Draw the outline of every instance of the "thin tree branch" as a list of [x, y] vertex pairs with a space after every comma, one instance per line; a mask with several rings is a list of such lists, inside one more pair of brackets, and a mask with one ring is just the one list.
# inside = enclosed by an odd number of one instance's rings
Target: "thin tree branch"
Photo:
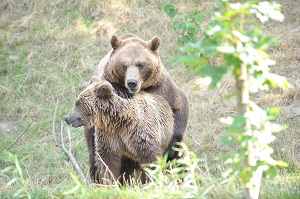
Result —
[[71, 154], [72, 152], [72, 143], [70, 131], [69, 127], [67, 127], [68, 136], [69, 144], [69, 150]]
[[10, 144], [0, 155], [0, 156], [4, 154], [4, 152], [10, 149], [23, 135], [29, 128], [35, 120], [33, 117], [32, 120], [28, 126], [26, 128], [19, 136], [19, 137]]
[[77, 163], [76, 159], [75, 158], [72, 153], [68, 150], [66, 148], [64, 144], [63, 129], [63, 121], [61, 121], [61, 132], [60, 130], [61, 138], [61, 146], [65, 152], [68, 156], [72, 163], [76, 171], [80, 176], [81, 180], [81, 183], [84, 185], [86, 185], [86, 179]]
[[294, 32], [299, 32], [300, 30], [300, 26], [298, 27], [293, 29], [291, 32], [296, 33]]
[[[102, 181], [106, 180], [105, 181], [105, 182], [102, 183], [106, 183], [106, 182], [111, 184], [112, 186], [114, 181], [116, 185], [117, 183], [115, 182], [117, 182], [113, 174], [106, 163], [104, 162], [102, 158], [99, 154], [100, 153], [96, 153], [96, 155], [103, 165], [105, 167], [104, 176], [102, 176]], [[105, 178], [107, 176], [109, 178], [108, 174], [109, 175], [110, 175], [112, 179], [112, 180]]]
[[53, 118], [52, 129], [52, 133], [54, 137], [55, 145], [58, 146], [58, 143], [56, 138], [55, 129], [55, 123], [56, 119], [57, 109], [59, 101], [58, 98], [56, 102], [55, 110]]

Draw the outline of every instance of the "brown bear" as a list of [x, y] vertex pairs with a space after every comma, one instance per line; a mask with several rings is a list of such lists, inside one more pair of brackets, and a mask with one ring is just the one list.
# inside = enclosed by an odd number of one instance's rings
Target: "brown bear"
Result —
[[[178, 157], [178, 153], [172, 150], [172, 147], [176, 146], [176, 142], [182, 141], [183, 135], [186, 129], [189, 113], [188, 99], [186, 94], [175, 84], [161, 62], [158, 52], [158, 48], [160, 44], [160, 39], [158, 36], [154, 36], [151, 40], [145, 41], [132, 34], [126, 34], [120, 37], [112, 36], [111, 41], [112, 50], [102, 59], [94, 73], [94, 75], [99, 76], [101, 79], [109, 81], [117, 90], [120, 89], [124, 93], [128, 92], [134, 94], [143, 91], [161, 96], [168, 102], [172, 109], [174, 116], [174, 132], [170, 143], [166, 151], [168, 154], [168, 161]], [[94, 180], [94, 174], [96, 169], [93, 158], [94, 156], [94, 127], [90, 128], [85, 128], [85, 134], [90, 156], [90, 172], [92, 180]], [[128, 165], [124, 165], [124, 169], [131, 166], [130, 160], [123, 160]]]
[[105, 184], [110, 184], [119, 178], [123, 176], [122, 165], [122, 158], [127, 157], [141, 164], [147, 164], [155, 161], [157, 156], [163, 155], [169, 144], [173, 133], [174, 122], [172, 109], [164, 98], [160, 96], [142, 91], [128, 99], [125, 99], [119, 96], [116, 91], [109, 82], [101, 80], [97, 77], [93, 77], [89, 86], [83, 91], [79, 95], [74, 106], [65, 118], [65, 121], [75, 127], [85, 126], [87, 128], [95, 127], [95, 161], [97, 169], [95, 177], [99, 176], [99, 182]]

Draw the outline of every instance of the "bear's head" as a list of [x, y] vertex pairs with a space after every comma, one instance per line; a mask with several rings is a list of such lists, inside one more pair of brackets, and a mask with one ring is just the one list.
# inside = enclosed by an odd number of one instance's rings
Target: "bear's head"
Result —
[[109, 100], [114, 96], [114, 91], [112, 86], [109, 82], [101, 80], [97, 77], [94, 76], [90, 82], [91, 84], [83, 91], [80, 94], [76, 100], [75, 104], [69, 113], [65, 117], [64, 119], [68, 125], [72, 125], [73, 127], [77, 127], [84, 126], [90, 128], [95, 125], [96, 119], [100, 112], [100, 110], [105, 111], [109, 106]]
[[109, 66], [111, 73], [114, 82], [117, 82], [123, 85], [128, 89], [130, 93], [136, 93], [148, 87], [153, 86], [157, 83], [160, 77], [161, 69], [161, 62], [157, 50], [160, 44], [160, 39], [158, 36], [154, 36], [151, 40], [145, 41], [132, 34], [126, 37], [122, 37], [112, 36], [111, 41], [111, 45], [113, 49], [109, 62]]

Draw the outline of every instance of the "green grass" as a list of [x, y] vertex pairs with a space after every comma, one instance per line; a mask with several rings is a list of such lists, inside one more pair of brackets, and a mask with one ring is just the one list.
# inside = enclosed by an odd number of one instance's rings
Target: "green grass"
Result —
[[[219, 135], [224, 126], [219, 122], [219, 118], [233, 115], [235, 111], [234, 100], [225, 98], [234, 89], [234, 81], [229, 77], [225, 77], [223, 87], [209, 91], [205, 79], [188, 74], [184, 67], [173, 62], [168, 57], [177, 53], [176, 39], [180, 34], [173, 31], [169, 19], [164, 13], [159, 1], [124, 0], [104, 1], [89, 0], [59, 1], [33, 0], [29, 1], [3, 0], [0, 5], [0, 153], [27, 127], [34, 117], [35, 121], [24, 135], [9, 151], [21, 159], [28, 155], [27, 159], [20, 163], [25, 181], [32, 198], [179, 198], [175, 195], [161, 193], [159, 187], [146, 188], [138, 184], [126, 188], [88, 186], [67, 194], [79, 183], [70, 176], [76, 172], [60, 146], [60, 122], [70, 109], [77, 96], [92, 76], [94, 68], [110, 49], [110, 36], [114, 33], [118, 35], [131, 32], [147, 40], [158, 34], [162, 40], [159, 50], [162, 61], [176, 83], [187, 92], [190, 102], [190, 116], [189, 123], [185, 136], [185, 141], [191, 150], [204, 160], [197, 179], [199, 183], [199, 195], [207, 192], [205, 198], [240, 198], [243, 194], [240, 182], [236, 180], [225, 182], [221, 175], [227, 166], [216, 160], [217, 157], [232, 150], [219, 142]], [[275, 150], [274, 157], [288, 162], [290, 167], [280, 169], [280, 175], [274, 179], [264, 179], [260, 198], [300, 198], [300, 155], [300, 138], [299, 134], [300, 124], [299, 110], [300, 106], [299, 70], [300, 50], [298, 33], [290, 33], [291, 29], [300, 25], [298, 8], [300, 3], [292, 0], [281, 1], [286, 18], [283, 23], [268, 23], [264, 25], [265, 33], [275, 35], [278, 39], [278, 44], [270, 50], [271, 57], [277, 61], [277, 65], [271, 68], [273, 72], [286, 76], [295, 87], [286, 92], [275, 90], [264, 92], [253, 97], [260, 106], [278, 106], [283, 109], [276, 122], [290, 126], [283, 132], [278, 134], [273, 146]], [[88, 155], [82, 129], [71, 128], [72, 150], [83, 173], [88, 177]], [[19, 180], [10, 186], [5, 185], [10, 180], [19, 176], [10, 171], [0, 174], [0, 198], [12, 198], [14, 193], [23, 187]], [[208, 9], [216, 5], [214, 1], [174, 1], [183, 13], [197, 7]], [[7, 160], [5, 155], [0, 157], [0, 170], [15, 165]], [[55, 143], [52, 126], [57, 101], [57, 111], [54, 129], [57, 141]], [[91, 16], [93, 12], [98, 14], [95, 18]], [[64, 130], [65, 139], [67, 137], [66, 128]], [[208, 13], [204, 19], [210, 18]]]

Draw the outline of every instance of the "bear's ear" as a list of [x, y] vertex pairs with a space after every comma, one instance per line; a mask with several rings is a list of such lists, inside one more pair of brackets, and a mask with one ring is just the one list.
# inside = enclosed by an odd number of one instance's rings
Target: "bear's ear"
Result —
[[94, 84], [93, 83], [101, 81], [100, 77], [96, 76], [93, 76], [90, 80], [90, 84]]
[[98, 97], [101, 98], [109, 98], [112, 94], [112, 86], [109, 84], [97, 84], [95, 88], [95, 92]]
[[149, 46], [152, 51], [156, 51], [158, 48], [160, 44], [160, 38], [158, 36], [154, 36], [148, 43]]
[[121, 43], [122, 45], [122, 40], [120, 39], [115, 35], [113, 35], [111, 39], [111, 45], [114, 50], [116, 50], [119, 46], [120, 48]]

